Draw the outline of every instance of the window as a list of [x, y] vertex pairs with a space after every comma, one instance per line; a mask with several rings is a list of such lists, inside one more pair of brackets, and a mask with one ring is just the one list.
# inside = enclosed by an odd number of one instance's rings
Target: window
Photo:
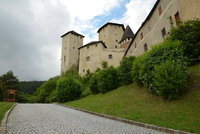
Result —
[[109, 54], [108, 57], [110, 59], [112, 59], [112, 54]]
[[147, 43], [145, 44], [144, 45], [144, 51], [146, 52], [148, 49]]
[[96, 48], [98, 45], [99, 44], [95, 44]]
[[85, 72], [85, 69], [83, 69], [83, 72]]
[[86, 61], [90, 61], [90, 56], [88, 56], [87, 58], [86, 56]]
[[66, 46], [65, 49], [66, 51]]
[[87, 49], [89, 49], [89, 46], [87, 46]]
[[66, 56], [64, 56], [64, 63], [66, 60]]
[[161, 4], [158, 8], [159, 15], [163, 14], [162, 13], [162, 9]]
[[117, 48], [117, 45], [115, 45], [115, 48]]
[[135, 43], [135, 49], [137, 46], [136, 41]]
[[72, 48], [75, 49], [75, 47]]
[[177, 27], [180, 21], [180, 16], [178, 11], [175, 15], [176, 26], [177, 24]]
[[141, 38], [142, 40], [143, 38], [143, 32], [140, 34]]
[[165, 37], [166, 33], [166, 29], [164, 27], [161, 32], [162, 32], [162, 37]]
[[118, 40], [115, 41], [118, 42]]

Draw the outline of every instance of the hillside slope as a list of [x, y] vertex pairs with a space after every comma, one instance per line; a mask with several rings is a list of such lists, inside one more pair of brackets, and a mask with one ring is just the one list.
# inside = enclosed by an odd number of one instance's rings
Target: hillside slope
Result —
[[181, 96], [179, 100], [174, 101], [170, 101], [164, 100], [157, 96], [151, 94], [143, 87], [135, 83], [130, 85], [121, 87], [117, 89], [105, 94], [91, 95], [86, 97], [79, 100], [74, 101], [65, 103], [67, 105], [78, 107], [82, 109], [86, 109], [88, 110], [106, 114], [119, 117], [128, 119], [142, 122], [156, 125], [165, 127], [188, 131], [198, 133], [200, 133], [200, 115], [199, 117], [200, 109], [200, 64], [198, 64], [188, 68], [188, 72], [190, 73], [190, 77], [187, 83], [186, 89], [182, 96]]

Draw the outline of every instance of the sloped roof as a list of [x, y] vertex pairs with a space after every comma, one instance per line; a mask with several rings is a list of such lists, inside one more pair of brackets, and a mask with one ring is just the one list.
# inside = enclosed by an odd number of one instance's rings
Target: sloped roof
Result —
[[68, 32], [61, 36], [62, 37], [63, 37], [70, 33], [75, 35], [80, 36], [83, 38], [84, 38], [84, 36], [72, 30]]
[[87, 46], [93, 45], [98, 43], [102, 43], [102, 45], [106, 48], [108, 47], [102, 42], [104, 41], [93, 41], [85, 45], [78, 48], [80, 50], [82, 48], [83, 48]]
[[108, 25], [113, 25], [120, 26], [124, 29], [122, 30], [125, 30], [124, 26], [125, 25], [116, 23], [108, 22], [107, 23], [103, 25], [103, 26], [99, 28], [97, 32], [99, 33], [102, 29]]
[[127, 25], [124, 33], [119, 43], [123, 41], [128, 38], [133, 38], [134, 36], [134, 34], [132, 30], [129, 25]]

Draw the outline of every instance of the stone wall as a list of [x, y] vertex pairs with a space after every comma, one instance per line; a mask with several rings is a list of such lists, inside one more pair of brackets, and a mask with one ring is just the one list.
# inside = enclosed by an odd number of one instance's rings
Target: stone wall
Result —
[[126, 50], [125, 56], [131, 56], [129, 55], [137, 56], [143, 54], [146, 50], [147, 49], [151, 49], [152, 45], [154, 45], [163, 41], [168, 35], [171, 29], [171, 26], [169, 21], [169, 17], [171, 16], [175, 27], [177, 25], [175, 17], [178, 13], [181, 21], [182, 19], [183, 21], [187, 20], [192, 19], [195, 17], [200, 17], [200, 1], [198, 0], [161, 0], [156, 3], [156, 4], [150, 14], [135, 35], [135, 37], [133, 42], [127, 51]]

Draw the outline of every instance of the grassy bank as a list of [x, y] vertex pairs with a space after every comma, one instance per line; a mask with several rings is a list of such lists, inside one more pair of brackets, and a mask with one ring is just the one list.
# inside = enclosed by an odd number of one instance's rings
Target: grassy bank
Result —
[[178, 129], [198, 133], [200, 133], [200, 103], [200, 64], [196, 65], [188, 68], [189, 74], [190, 72], [190, 77], [186, 87], [186, 91], [183, 94], [179, 100], [173, 101], [168, 101], [156, 96], [152, 95], [143, 87], [135, 83], [130, 85], [121, 87], [116, 90], [110, 92], [105, 94], [91, 95], [82, 99], [70, 102], [64, 104], [89, 110], [110, 115], [128, 119], [142, 122], [170, 128]]
[[7, 111], [12, 107], [14, 103], [10, 102], [0, 102], [0, 125], [1, 123], [1, 122], [6, 112]]

